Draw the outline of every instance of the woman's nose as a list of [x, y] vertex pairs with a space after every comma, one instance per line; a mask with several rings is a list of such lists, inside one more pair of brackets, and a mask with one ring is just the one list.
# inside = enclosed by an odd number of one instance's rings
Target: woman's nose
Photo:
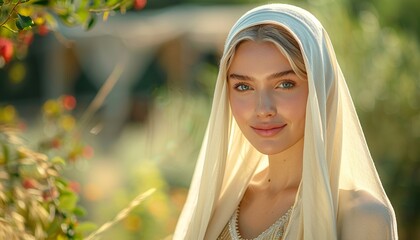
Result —
[[263, 92], [259, 94], [258, 98], [258, 102], [256, 108], [256, 113], [258, 117], [263, 118], [268, 117], [272, 117], [276, 115], [277, 114], [277, 110], [276, 105], [274, 100], [268, 93], [264, 92]]

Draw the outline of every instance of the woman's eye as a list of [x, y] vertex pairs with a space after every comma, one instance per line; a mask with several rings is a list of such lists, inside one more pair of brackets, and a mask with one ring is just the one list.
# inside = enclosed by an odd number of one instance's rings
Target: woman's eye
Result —
[[236, 84], [234, 88], [239, 91], [244, 91], [251, 90], [251, 87], [249, 85], [243, 84]]
[[295, 83], [290, 81], [286, 81], [281, 83], [277, 86], [280, 88], [285, 89], [290, 89], [294, 87], [295, 85]]

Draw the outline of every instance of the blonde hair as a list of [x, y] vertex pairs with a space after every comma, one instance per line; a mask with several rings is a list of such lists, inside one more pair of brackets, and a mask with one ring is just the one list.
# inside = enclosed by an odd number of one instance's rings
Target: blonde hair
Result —
[[290, 33], [290, 32], [283, 28], [278, 26], [267, 24], [252, 26], [243, 30], [236, 35], [232, 40], [230, 45], [228, 48], [229, 50], [226, 55], [227, 63], [226, 67], [229, 69], [231, 61], [232, 60], [236, 50], [242, 42], [249, 40], [258, 42], [261, 41], [265, 41], [273, 43], [288, 60], [293, 70], [297, 75], [299, 77], [306, 80], [307, 74], [304, 61], [303, 56], [298, 43], [295, 39]]

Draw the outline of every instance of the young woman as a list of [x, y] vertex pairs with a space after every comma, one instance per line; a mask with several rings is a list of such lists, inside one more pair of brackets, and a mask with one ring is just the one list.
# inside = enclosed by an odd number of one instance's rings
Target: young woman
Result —
[[290, 5], [272, 4], [253, 9], [240, 18], [229, 33], [220, 66], [209, 123], [198, 160], [187, 200], [176, 229], [173, 239], [292, 239], [324, 240], [335, 239], [379, 239], [397, 239], [395, 214], [382, 186], [373, 163], [350, 96], [327, 33], [315, 17], [305, 10]]

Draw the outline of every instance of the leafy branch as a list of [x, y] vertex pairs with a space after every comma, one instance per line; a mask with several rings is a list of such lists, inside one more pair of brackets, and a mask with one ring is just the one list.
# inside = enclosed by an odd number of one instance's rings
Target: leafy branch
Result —
[[0, 27], [4, 27], [9, 30], [15, 33], [17, 31], [15, 31], [10, 28], [5, 26], [5, 25], [10, 19], [13, 13], [17, 11], [16, 10], [17, 6], [22, 2], [20, 1], [19, 1], [13, 6], [12, 10], [9, 13], [7, 17], [0, 25]]
[[106, 22], [111, 12], [119, 11], [122, 15], [129, 9], [139, 10], [145, 8], [146, 0], [114, 0], [94, 1], [96, 0], [80, 1], [39, 0], [19, 0], [7, 1], [0, 0], [0, 69], [17, 56], [21, 58], [25, 56], [28, 47], [34, 34], [45, 35], [52, 31], [57, 31], [57, 22], [59, 21], [70, 27], [81, 26], [88, 30], [95, 26], [98, 14], [103, 13], [102, 19]]

